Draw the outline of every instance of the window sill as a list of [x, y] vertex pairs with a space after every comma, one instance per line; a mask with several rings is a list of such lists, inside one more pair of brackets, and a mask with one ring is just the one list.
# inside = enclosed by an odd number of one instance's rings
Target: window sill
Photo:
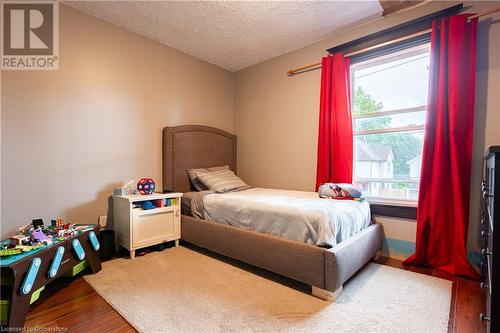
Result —
[[401, 218], [405, 219], [416, 220], [417, 216], [417, 202], [411, 201], [384, 200], [378, 199], [372, 198], [374, 199], [366, 198], [370, 205], [372, 215], [377, 215], [391, 217]]
[[372, 204], [377, 205], [396, 206], [401, 207], [415, 207], [415, 209], [418, 205], [418, 201], [408, 200], [402, 200], [390, 199], [371, 197], [373, 198], [367, 197], [366, 199], [372, 206]]

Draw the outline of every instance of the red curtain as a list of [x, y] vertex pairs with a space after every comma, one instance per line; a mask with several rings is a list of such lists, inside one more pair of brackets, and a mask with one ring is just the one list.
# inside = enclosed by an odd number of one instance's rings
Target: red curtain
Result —
[[353, 153], [353, 139], [351, 109], [350, 86], [350, 62], [349, 58], [344, 58], [343, 54], [336, 53], [322, 58], [319, 127], [318, 140], [318, 149], [317, 166], [316, 191], [323, 182], [352, 183]]
[[476, 37], [477, 19], [467, 23], [467, 15], [459, 15], [433, 22], [431, 42], [431, 58], [429, 92], [427, 110], [427, 125], [425, 131], [422, 166], [418, 203], [416, 249], [415, 254], [405, 260], [405, 264], [433, 267], [454, 275], [477, 279], [478, 275], [467, 259], [466, 248], [469, 219], [469, 203], [474, 114]]

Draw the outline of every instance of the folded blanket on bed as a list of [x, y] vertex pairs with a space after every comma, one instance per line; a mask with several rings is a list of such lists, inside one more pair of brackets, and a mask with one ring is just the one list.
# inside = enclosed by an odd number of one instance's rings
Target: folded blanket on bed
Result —
[[362, 193], [360, 189], [356, 186], [352, 184], [344, 183], [325, 183], [319, 186], [318, 193], [320, 198], [337, 199], [362, 199]]

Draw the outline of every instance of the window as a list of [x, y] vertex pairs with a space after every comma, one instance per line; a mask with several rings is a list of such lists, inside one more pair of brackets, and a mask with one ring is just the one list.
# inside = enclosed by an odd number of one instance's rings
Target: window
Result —
[[354, 141], [354, 182], [360, 186], [369, 199], [384, 201], [417, 201], [418, 195], [426, 111], [430, 54], [429, 43], [412, 48], [353, 64], [351, 70]]

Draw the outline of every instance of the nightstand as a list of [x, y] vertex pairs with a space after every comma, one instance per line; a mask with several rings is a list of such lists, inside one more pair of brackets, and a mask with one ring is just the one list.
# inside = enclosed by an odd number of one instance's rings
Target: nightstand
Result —
[[[149, 195], [139, 195], [113, 196], [113, 226], [116, 232], [118, 244], [127, 249], [130, 253], [131, 259], [134, 259], [136, 250], [142, 248], [162, 243], [168, 241], [175, 241], [176, 248], [179, 244], [179, 240], [181, 237], [181, 228], [180, 224], [181, 216], [181, 201], [182, 193], [156, 193]], [[146, 210], [142, 208], [142, 204], [146, 201], [150, 201], [154, 202], [162, 199], [164, 206]]]

